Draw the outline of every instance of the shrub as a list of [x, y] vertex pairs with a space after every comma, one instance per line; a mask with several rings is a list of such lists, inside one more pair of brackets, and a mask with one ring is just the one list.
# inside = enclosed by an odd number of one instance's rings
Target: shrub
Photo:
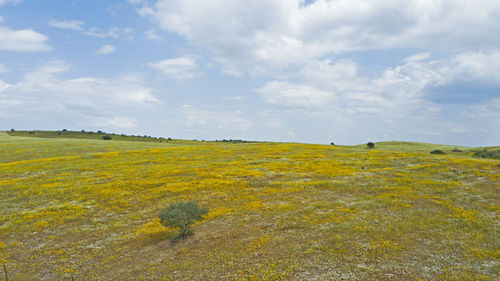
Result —
[[432, 154], [441, 155], [445, 155], [447, 154], [443, 151], [438, 149], [439, 150], [434, 150], [430, 152]]
[[101, 137], [103, 138], [101, 139], [106, 140], [110, 140], [113, 138], [110, 136], [106, 135]]
[[496, 159], [500, 160], [500, 150], [485, 150], [481, 151], [476, 151], [474, 152], [473, 157], [484, 158]]
[[334, 142], [331, 142], [330, 145], [335, 145]]
[[11, 132], [15, 132], [15, 129], [12, 128], [10, 131]]
[[367, 145], [368, 148], [370, 149], [375, 147], [375, 144], [372, 142], [368, 142]]
[[203, 206], [199, 206], [197, 202], [191, 201], [185, 202], [179, 202], [170, 204], [167, 208], [163, 209], [159, 214], [160, 221], [164, 226], [168, 227], [172, 227], [179, 228], [179, 234], [176, 239], [185, 237], [188, 235], [193, 234], [192, 225], [197, 221], [201, 221], [204, 215], [208, 214], [208, 208]]

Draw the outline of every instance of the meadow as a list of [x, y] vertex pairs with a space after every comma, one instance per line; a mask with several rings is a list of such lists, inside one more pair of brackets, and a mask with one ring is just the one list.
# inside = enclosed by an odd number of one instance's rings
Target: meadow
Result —
[[[156, 280], [496, 280], [500, 279], [499, 198], [500, 169], [498, 160], [472, 158], [472, 149], [460, 148], [461, 152], [438, 155], [428, 154], [436, 145], [411, 143], [377, 143], [373, 150], [362, 146], [342, 146], [284, 143], [237, 143], [180, 141], [158, 142], [72, 138], [41, 138], [0, 134], [0, 265], [5, 264], [11, 280]], [[170, 242], [177, 230], [163, 227], [157, 218], [159, 211], [170, 203], [182, 200], [193, 200], [209, 207], [210, 211], [204, 220], [195, 226], [195, 234], [174, 244]], [[437, 146], [449, 152], [453, 147]]]

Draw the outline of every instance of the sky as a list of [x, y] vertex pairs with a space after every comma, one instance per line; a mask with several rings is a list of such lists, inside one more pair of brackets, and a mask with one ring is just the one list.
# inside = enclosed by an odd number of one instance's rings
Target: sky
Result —
[[271, 0], [130, 0], [126, 1], [16, 0], [0, 0], [0, 130], [87, 130], [199, 140], [234, 139], [313, 143], [358, 144], [373, 141], [411, 141], [470, 146], [500, 146], [500, 1], [484, 0]]

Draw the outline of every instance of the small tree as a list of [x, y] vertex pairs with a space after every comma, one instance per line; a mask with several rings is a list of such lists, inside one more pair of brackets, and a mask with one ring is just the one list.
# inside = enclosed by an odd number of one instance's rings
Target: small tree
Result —
[[101, 139], [106, 140], [110, 140], [113, 138], [110, 136], [106, 135], [101, 137], [103, 138]]
[[371, 149], [375, 147], [375, 144], [372, 142], [368, 142], [367, 145], [368, 148]]
[[201, 221], [204, 215], [208, 213], [208, 208], [203, 206], [199, 206], [197, 202], [191, 201], [186, 202], [179, 202], [170, 204], [167, 208], [163, 209], [159, 214], [160, 221], [164, 226], [168, 227], [172, 227], [179, 228], [179, 234], [176, 239], [185, 237], [193, 233], [191, 226], [197, 221]]

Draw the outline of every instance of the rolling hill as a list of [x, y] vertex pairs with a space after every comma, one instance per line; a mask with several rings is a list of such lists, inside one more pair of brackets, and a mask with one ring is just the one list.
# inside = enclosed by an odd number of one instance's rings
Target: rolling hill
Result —
[[[500, 253], [498, 217], [500, 213], [499, 195], [500, 170], [498, 160], [471, 158], [473, 151], [493, 148], [472, 148], [405, 142], [378, 142], [373, 150], [364, 146], [342, 146], [284, 143], [242, 143], [187, 141], [111, 135], [112, 140], [102, 140], [102, 134], [83, 132], [36, 132], [32, 135], [27, 131], [0, 133], [0, 264], [5, 264], [11, 280], [133, 280], [499, 280]], [[159, 211], [171, 202], [194, 200], [209, 207], [210, 211], [203, 221], [195, 225], [195, 234], [177, 243], [170, 243], [177, 231], [163, 227], [157, 218]], [[448, 155], [431, 155], [429, 150], [443, 149]]]

